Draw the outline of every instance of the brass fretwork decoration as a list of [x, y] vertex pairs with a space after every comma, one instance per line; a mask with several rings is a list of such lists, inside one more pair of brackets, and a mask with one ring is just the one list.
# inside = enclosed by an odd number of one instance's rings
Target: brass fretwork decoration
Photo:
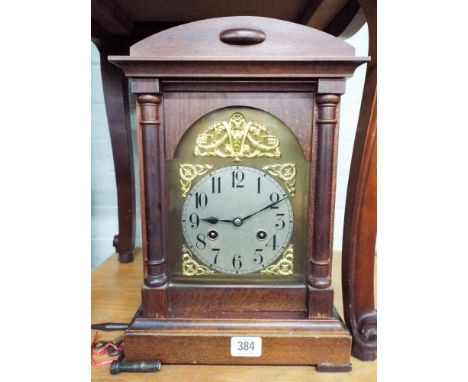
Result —
[[214, 167], [210, 165], [199, 165], [185, 164], [181, 164], [179, 168], [180, 180], [180, 187], [182, 192], [182, 196], [185, 197], [189, 191], [192, 185], [192, 181], [197, 177], [205, 174]]
[[282, 164], [277, 164], [267, 165], [262, 168], [268, 171], [269, 174], [279, 177], [284, 183], [286, 188], [292, 197], [294, 197], [296, 190], [295, 186], [296, 182], [296, 167], [294, 163], [286, 163]]
[[254, 121], [247, 121], [242, 113], [236, 112], [231, 117], [229, 121], [217, 121], [210, 125], [208, 129], [197, 137], [196, 144], [194, 151], [194, 156], [212, 156], [224, 158], [234, 158], [234, 162], [239, 162], [243, 158], [268, 157], [279, 158], [281, 154], [279, 147], [279, 139], [268, 131], [262, 123]]
[[183, 259], [182, 268], [182, 274], [185, 276], [198, 276], [212, 274], [215, 272], [207, 267], [199, 264], [198, 262], [194, 260], [191, 252], [186, 245], [182, 245], [182, 261]]
[[290, 244], [283, 254], [280, 260], [275, 264], [269, 266], [260, 272], [269, 275], [293, 275], [293, 262], [294, 258], [293, 251], [293, 246], [294, 245]]

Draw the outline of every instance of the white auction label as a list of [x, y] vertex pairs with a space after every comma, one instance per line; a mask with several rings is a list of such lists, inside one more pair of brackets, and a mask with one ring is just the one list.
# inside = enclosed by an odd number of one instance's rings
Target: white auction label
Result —
[[231, 356], [236, 357], [260, 357], [262, 352], [262, 337], [231, 337]]

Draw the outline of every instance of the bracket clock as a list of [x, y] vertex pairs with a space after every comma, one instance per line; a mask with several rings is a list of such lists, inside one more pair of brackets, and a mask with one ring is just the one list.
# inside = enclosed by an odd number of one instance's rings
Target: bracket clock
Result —
[[203, 364], [314, 365], [321, 371], [350, 370], [351, 336], [333, 308], [333, 290], [331, 286], [331, 265], [337, 148], [340, 97], [345, 91], [345, 81], [368, 57], [355, 57], [353, 47], [326, 33], [293, 23], [261, 17], [226, 17], [193, 22], [160, 32], [133, 45], [128, 56], [112, 56], [108, 59], [126, 73], [137, 101], [144, 277], [141, 306], [125, 334], [125, 359], [129, 361], [159, 360], [164, 363]]

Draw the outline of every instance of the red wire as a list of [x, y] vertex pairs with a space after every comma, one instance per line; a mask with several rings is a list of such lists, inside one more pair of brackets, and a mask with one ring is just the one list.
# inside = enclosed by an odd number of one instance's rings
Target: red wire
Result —
[[110, 347], [117, 351], [121, 352], [121, 348], [119, 347], [118, 347], [112, 343], [107, 343], [105, 346], [97, 350], [95, 350], [95, 354], [99, 356], [105, 355], [108, 348]]
[[95, 361], [93, 356], [95, 345], [99, 332], [97, 330], [93, 338], [91, 345], [91, 365], [94, 366], [96, 365], [96, 361]]
[[117, 351], [121, 352], [123, 348], [123, 341], [120, 346], [117, 346], [109, 341], [103, 348], [96, 350], [95, 348], [96, 342], [98, 335], [99, 332], [97, 330], [93, 338], [91, 346], [91, 365], [95, 367], [98, 367], [106, 365], [112, 363], [113, 359], [103, 361], [99, 361], [99, 362], [94, 359], [94, 355], [98, 356], [102, 356], [106, 355], [106, 350], [110, 347]]

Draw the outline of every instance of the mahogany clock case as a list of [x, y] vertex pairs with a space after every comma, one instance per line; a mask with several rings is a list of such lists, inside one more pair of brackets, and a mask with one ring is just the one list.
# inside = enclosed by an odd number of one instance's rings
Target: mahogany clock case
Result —
[[[137, 96], [143, 244], [145, 266], [142, 306], [125, 335], [125, 357], [129, 360], [160, 360], [165, 363], [316, 365], [322, 370], [349, 370], [351, 336], [334, 310], [331, 282], [331, 263], [339, 107], [340, 96], [345, 90], [345, 78], [351, 76], [355, 68], [368, 59], [355, 57], [352, 46], [322, 32], [287, 22], [259, 17], [227, 17], [196, 22], [173, 28], [152, 36], [132, 46], [129, 56], [109, 57], [110, 61], [122, 68], [131, 81], [131, 89]], [[291, 241], [294, 245], [294, 270], [288, 274], [252, 274], [241, 277], [218, 274], [184, 276], [181, 247], [184, 243], [180, 228], [180, 207], [183, 202], [180, 175], [181, 165], [211, 165], [214, 169], [234, 165], [244, 165], [262, 169], [271, 164], [294, 161], [297, 170], [295, 196], [290, 198], [294, 212], [294, 229]], [[209, 126], [210, 115], [224, 113], [225, 121], [237, 111], [248, 121], [259, 119], [283, 141], [281, 158], [194, 157], [192, 148], [197, 136]], [[261, 357], [234, 357], [229, 353], [231, 336], [255, 336], [263, 338]], [[257, 36], [266, 36], [261, 42]]]

